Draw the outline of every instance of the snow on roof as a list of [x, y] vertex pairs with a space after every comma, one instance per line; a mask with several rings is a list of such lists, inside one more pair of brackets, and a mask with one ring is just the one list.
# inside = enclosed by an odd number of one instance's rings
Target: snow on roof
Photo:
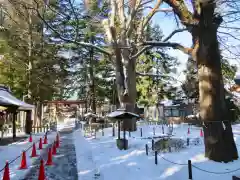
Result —
[[117, 110], [112, 112], [107, 115], [107, 117], [113, 118], [126, 114], [128, 114], [134, 117], [135, 116], [136, 117], [140, 117], [136, 114], [131, 112], [128, 112], [124, 109], [117, 109]]
[[173, 102], [172, 100], [164, 100], [159, 103], [162, 104], [165, 106], [170, 106], [174, 103]]
[[1, 101], [3, 101], [10, 104], [15, 105], [20, 107], [17, 109], [22, 110], [32, 110], [34, 107], [34, 105], [31, 105], [24, 102], [20, 100], [13, 96], [9, 90], [10, 89], [8, 89], [5, 87], [1, 85], [0, 86], [0, 97]]
[[234, 79], [235, 78], [236, 79], [240, 79], [240, 71], [236, 72]]
[[91, 117], [89, 116], [97, 117], [97, 115], [93, 113], [89, 112], [85, 114], [84, 113], [84, 117]]

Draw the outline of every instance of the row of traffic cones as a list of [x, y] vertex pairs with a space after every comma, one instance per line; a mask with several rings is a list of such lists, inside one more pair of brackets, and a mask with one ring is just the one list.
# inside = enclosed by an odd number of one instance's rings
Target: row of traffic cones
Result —
[[[200, 137], [203, 137], [203, 131], [204, 130], [200, 129]], [[187, 134], [190, 134], [190, 128], [188, 128], [188, 130]]]
[[[49, 148], [48, 153], [48, 158], [46, 164], [48, 166], [49, 166], [53, 165], [52, 156], [57, 154], [57, 148], [59, 148], [60, 147], [59, 134], [57, 134], [56, 139], [56, 141], [54, 141], [53, 146]], [[41, 159], [40, 163], [39, 176], [38, 180], [45, 180], [44, 163], [45, 162]], [[6, 166], [5, 164], [3, 179], [1, 180], [10, 180], [10, 177], [9, 164], [10, 163], [6, 162]], [[27, 169], [26, 151], [24, 151], [22, 152], [22, 156], [21, 163], [19, 169]], [[35, 143], [33, 143], [32, 154], [31, 152], [31, 157], [36, 157], [39, 155], [37, 155]], [[40, 138], [39, 143], [39, 149], [42, 149], [42, 142], [42, 138]], [[44, 140], [45, 144], [47, 142], [47, 135], [45, 135]], [[29, 142], [30, 142], [31, 138], [29, 138]]]
[[[43, 145], [44, 144], [48, 144], [47, 137], [47, 133], [44, 137]], [[29, 142], [30, 142], [34, 141], [32, 139], [32, 135], [30, 134], [29, 138]], [[41, 144], [42, 142], [42, 138], [40, 138]]]

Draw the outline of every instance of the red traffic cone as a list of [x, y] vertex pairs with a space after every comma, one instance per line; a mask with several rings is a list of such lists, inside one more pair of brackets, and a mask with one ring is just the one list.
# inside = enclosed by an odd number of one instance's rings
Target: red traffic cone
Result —
[[40, 138], [39, 143], [39, 149], [42, 149], [42, 138]]
[[52, 155], [56, 155], [57, 151], [56, 150], [56, 142], [53, 143], [52, 151]]
[[43, 144], [47, 144], [48, 143], [47, 140], [47, 134], [45, 134], [44, 139], [44, 140]]
[[45, 180], [45, 173], [44, 166], [44, 162], [41, 158], [40, 164], [39, 173], [38, 180]]
[[188, 128], [188, 134], [190, 134], [190, 128]]
[[32, 157], [37, 157], [37, 155], [35, 143], [33, 143], [32, 150], [31, 158]]
[[26, 156], [26, 152], [24, 151], [22, 152], [22, 156], [21, 163], [19, 169], [27, 169], [27, 163]]
[[32, 135], [30, 133], [29, 142], [32, 142]]
[[48, 153], [48, 158], [46, 164], [48, 166], [49, 166], [53, 165], [52, 158], [52, 151], [50, 147]]
[[203, 137], [203, 130], [201, 128], [200, 133], [200, 137]]
[[3, 179], [1, 180], [10, 180], [10, 173], [9, 168], [9, 164], [7, 161], [4, 169]]

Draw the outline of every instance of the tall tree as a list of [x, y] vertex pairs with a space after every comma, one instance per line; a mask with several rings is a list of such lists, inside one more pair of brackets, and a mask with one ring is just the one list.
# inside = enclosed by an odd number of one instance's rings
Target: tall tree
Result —
[[[223, 17], [218, 13], [216, 8], [220, 5], [213, 0], [203, 1], [191, 1], [193, 12], [189, 10], [185, 0], [164, 0], [173, 10], [181, 22], [192, 36], [193, 48], [187, 48], [177, 44], [171, 43], [171, 47], [180, 49], [184, 52], [191, 55], [194, 61], [196, 61], [198, 69], [199, 89], [200, 117], [204, 124], [205, 155], [207, 157], [215, 161], [220, 161], [228, 162], [238, 158], [237, 149], [234, 140], [230, 121], [229, 119], [225, 102], [225, 97], [223, 80], [221, 68], [221, 59], [217, 35], [217, 31], [223, 20]], [[232, 1], [223, 1], [222, 3], [226, 5], [230, 3], [229, 7], [231, 12], [232, 8], [230, 7], [231, 3], [239, 3]], [[150, 42], [152, 43], [144, 43], [150, 45], [158, 45], [162, 46], [162, 43]]]

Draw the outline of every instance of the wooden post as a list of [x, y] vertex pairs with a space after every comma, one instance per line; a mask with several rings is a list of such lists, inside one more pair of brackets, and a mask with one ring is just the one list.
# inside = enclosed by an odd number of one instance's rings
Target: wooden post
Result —
[[127, 148], [126, 141], [126, 131], [124, 126], [123, 136], [124, 144], [124, 150], [128, 149]]
[[142, 128], [140, 128], [140, 135], [142, 138]]
[[146, 143], [145, 147], [146, 151], [146, 155], [148, 155], [148, 145]]
[[189, 138], [187, 138], [187, 146], [189, 146], [189, 142], [190, 142]]
[[16, 124], [17, 112], [17, 108], [19, 107], [15, 106], [10, 106], [12, 107], [8, 107], [7, 112], [8, 113], [10, 113], [12, 117], [12, 138], [15, 139], [16, 137]]
[[157, 165], [158, 164], [157, 151], [155, 151], [155, 164]]
[[112, 130], [112, 136], [115, 137], [115, 127], [113, 123]]
[[188, 160], [188, 168], [189, 180], [192, 180], [192, 169], [191, 160]]
[[154, 150], [154, 139], [152, 139], [152, 150]]
[[17, 112], [16, 111], [12, 113], [12, 129], [13, 133], [12, 131], [13, 135], [13, 139], [17, 138], [16, 137], [16, 124]]
[[118, 120], [118, 139], [120, 139], [120, 131], [121, 131], [120, 127], [121, 125], [120, 120]]
[[25, 126], [25, 130], [26, 134], [31, 134], [32, 132], [32, 121], [31, 116], [32, 118], [32, 112], [30, 111], [26, 111], [26, 115]]

